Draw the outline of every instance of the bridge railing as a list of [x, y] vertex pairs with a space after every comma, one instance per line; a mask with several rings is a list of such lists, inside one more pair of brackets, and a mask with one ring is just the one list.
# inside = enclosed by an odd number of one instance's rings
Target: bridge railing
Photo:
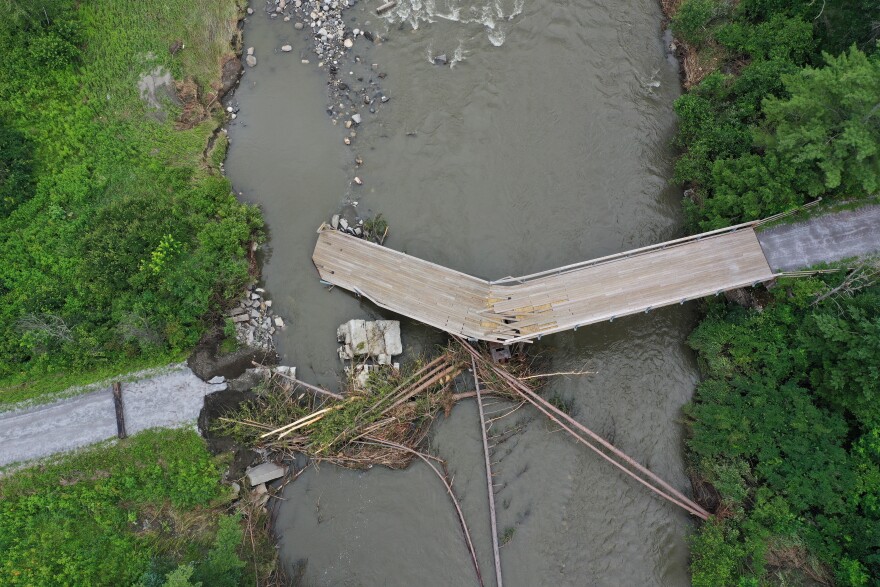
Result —
[[707, 232], [672, 240], [597, 258], [540, 272], [518, 277], [509, 276], [495, 281], [489, 281], [490, 285], [504, 285], [521, 283], [548, 276], [557, 275], [623, 258], [627, 258], [654, 251], [682, 245], [709, 237], [732, 233], [745, 228], [753, 227], [762, 221], [751, 221], [748, 222]]
[[729, 233], [746, 228], [752, 228], [790, 216], [820, 203], [823, 199], [820, 197], [813, 201], [784, 212], [762, 219], [739, 224], [732, 226], [639, 248], [561, 267], [519, 277], [510, 276], [494, 281], [489, 281], [490, 285], [502, 285], [522, 283], [535, 279], [552, 275], [558, 275], [571, 271], [612, 261], [622, 258], [626, 258], [654, 251], [682, 245], [705, 238]]

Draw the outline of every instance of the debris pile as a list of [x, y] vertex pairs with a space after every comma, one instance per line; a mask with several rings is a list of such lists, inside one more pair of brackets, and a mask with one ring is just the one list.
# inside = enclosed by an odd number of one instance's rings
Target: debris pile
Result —
[[[378, 365], [392, 365], [392, 357], [403, 353], [399, 321], [387, 320], [368, 321], [355, 319], [342, 324], [337, 330], [337, 340], [343, 345], [337, 350], [341, 361], [352, 360], [358, 357], [375, 360]], [[396, 363], [394, 368], [400, 368]]]

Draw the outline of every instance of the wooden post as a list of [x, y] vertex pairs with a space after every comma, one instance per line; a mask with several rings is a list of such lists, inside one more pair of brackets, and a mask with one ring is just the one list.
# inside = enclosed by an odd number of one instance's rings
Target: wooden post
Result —
[[118, 438], [123, 439], [127, 437], [125, 426], [121, 384], [118, 382], [114, 382], [112, 387], [116, 418]]

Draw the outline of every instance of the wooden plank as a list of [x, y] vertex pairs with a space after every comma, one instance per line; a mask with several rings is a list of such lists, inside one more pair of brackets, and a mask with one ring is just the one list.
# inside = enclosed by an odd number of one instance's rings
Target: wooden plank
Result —
[[699, 239], [679, 239], [674, 246], [647, 247], [632, 255], [621, 254], [568, 267], [564, 271], [536, 274], [526, 283], [490, 282], [335, 231], [324, 230], [319, 233], [313, 260], [323, 280], [361, 294], [380, 306], [444, 330], [479, 339], [515, 341], [643, 311], [769, 279], [773, 276], [753, 229], [748, 227]]

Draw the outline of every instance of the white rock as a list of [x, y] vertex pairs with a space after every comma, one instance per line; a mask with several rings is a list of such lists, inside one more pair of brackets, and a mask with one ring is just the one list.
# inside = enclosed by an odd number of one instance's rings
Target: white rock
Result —
[[363, 181], [357, 176], [355, 176], [354, 179], [354, 183], [358, 185], [362, 185], [363, 183]]
[[261, 294], [265, 293], [265, 289], [263, 288], [255, 288], [254, 291], [259, 294]]
[[265, 305], [267, 308], [272, 306], [272, 300], [266, 300], [265, 303]]
[[255, 67], [257, 63], [256, 57], [253, 55], [247, 55], [246, 60], [247, 65], [250, 67]]
[[281, 47], [281, 51], [284, 52], [288, 52], [292, 51], [292, 46], [288, 44], [286, 44]]
[[303, 23], [301, 22], [297, 22], [294, 24], [294, 28], [297, 30], [302, 30], [303, 28]]
[[343, 230], [348, 229], [349, 225], [348, 221], [344, 218], [340, 218], [339, 221], [339, 227]]
[[280, 328], [284, 327], [284, 322], [282, 318], [277, 316], [274, 318], [274, 322], [275, 326]]
[[353, 34], [355, 37], [359, 35], [360, 34], [360, 30], [358, 28], [354, 28], [356, 29], [353, 29]]
[[247, 55], [254, 55], [254, 47], [248, 47], [247, 50]]
[[343, 43], [344, 47], [347, 48], [351, 48], [353, 45], [353, 41], [350, 39], [345, 39]]
[[232, 106], [228, 106], [226, 109], [226, 110], [228, 113], [232, 113], [234, 109]]
[[362, 120], [361, 115], [357, 113], [351, 116], [352, 123], [353, 122], [356, 124], [360, 124]]
[[340, 221], [340, 215], [338, 214], [334, 214], [331, 219], [331, 226], [334, 230], [338, 229]]
[[247, 10], [247, 14], [250, 15], [254, 14], [254, 9], [250, 7], [248, 7]]
[[392, 356], [402, 354], [403, 350], [402, 346], [400, 328], [400, 321], [395, 321], [383, 320], [376, 323], [383, 332], [384, 344], [386, 353]]
[[[286, 470], [285, 466], [269, 462], [258, 465], [247, 469], [246, 474], [248, 481], [252, 487], [261, 485], [284, 476]], [[264, 485], [263, 490], [266, 490]]]
[[217, 375], [209, 379], [207, 383], [212, 384], [221, 384], [225, 382], [225, 377], [221, 375]]
[[233, 121], [234, 120], [237, 118], [237, 114], [236, 113], [232, 113], [231, 115], [230, 113], [230, 117]]

